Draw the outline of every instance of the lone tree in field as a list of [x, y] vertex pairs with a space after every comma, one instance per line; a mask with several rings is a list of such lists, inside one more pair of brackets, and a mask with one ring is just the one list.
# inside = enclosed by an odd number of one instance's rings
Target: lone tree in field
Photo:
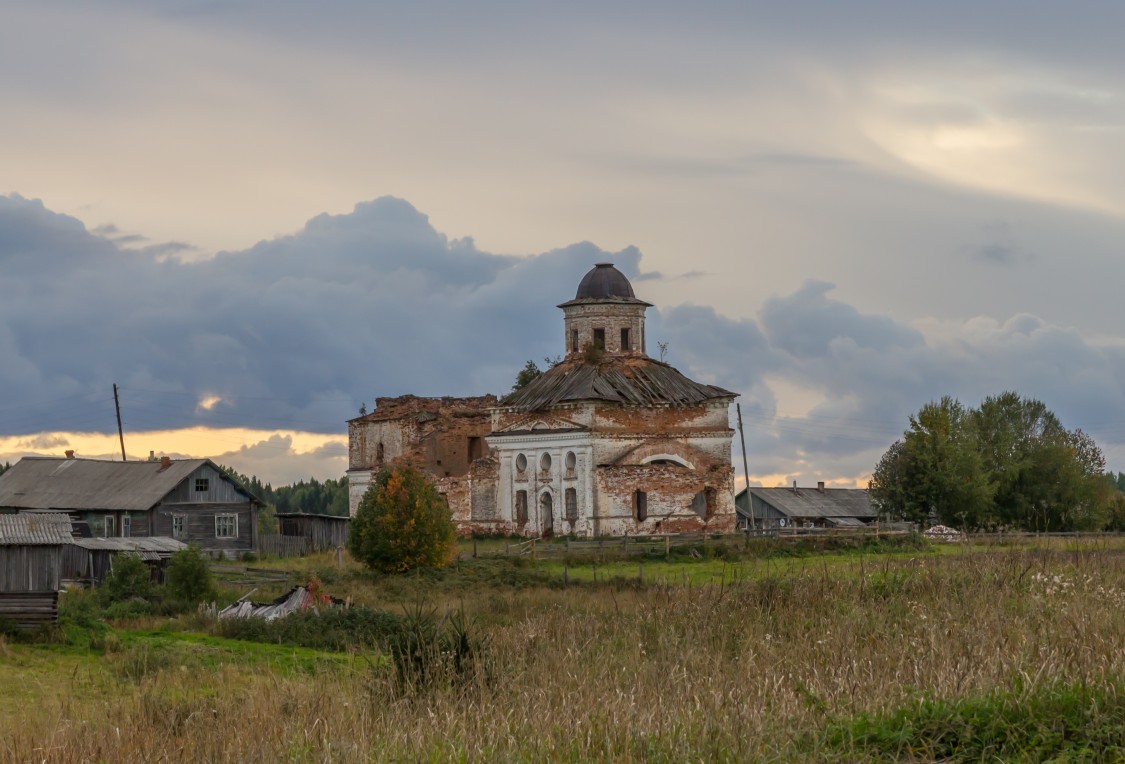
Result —
[[381, 471], [362, 499], [350, 525], [348, 548], [353, 556], [371, 568], [384, 573], [406, 572], [418, 568], [441, 568], [451, 563], [456, 554], [456, 530], [446, 501], [426, 475], [412, 467]]

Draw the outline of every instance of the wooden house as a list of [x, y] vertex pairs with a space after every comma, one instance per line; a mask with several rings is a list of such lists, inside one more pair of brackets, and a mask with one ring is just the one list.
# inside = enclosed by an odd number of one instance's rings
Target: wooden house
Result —
[[0, 617], [20, 628], [34, 628], [57, 620], [61, 562], [64, 547], [71, 542], [71, 525], [68, 516], [51, 513], [22, 513], [18, 514], [0, 514]]
[[212, 556], [234, 557], [256, 549], [257, 515], [261, 502], [208, 459], [116, 462], [68, 457], [25, 457], [0, 476], [0, 510], [63, 512], [88, 526], [94, 538], [167, 537], [196, 545]]

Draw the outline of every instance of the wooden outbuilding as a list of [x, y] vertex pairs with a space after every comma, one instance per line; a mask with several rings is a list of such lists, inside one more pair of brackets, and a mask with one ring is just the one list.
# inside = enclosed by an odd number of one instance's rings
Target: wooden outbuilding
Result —
[[162, 537], [134, 537], [130, 538], [75, 538], [64, 550], [62, 576], [64, 580], [78, 581], [85, 584], [100, 585], [112, 568], [114, 558], [121, 554], [133, 554], [140, 558], [151, 570], [153, 583], [164, 584], [164, 572], [167, 563], [173, 554], [187, 548], [187, 544], [172, 538]]
[[72, 541], [70, 518], [65, 515], [46, 513], [21, 513], [17, 514], [0, 514], [0, 617], [20, 628], [34, 628], [57, 621], [62, 550]]
[[280, 535], [287, 537], [298, 537], [306, 539], [308, 544], [308, 551], [312, 552], [333, 549], [346, 545], [350, 523], [349, 517], [304, 513], [277, 513]]

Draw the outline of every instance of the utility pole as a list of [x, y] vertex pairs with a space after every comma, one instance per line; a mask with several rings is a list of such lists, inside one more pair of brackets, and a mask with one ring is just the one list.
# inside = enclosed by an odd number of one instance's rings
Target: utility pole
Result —
[[115, 382], [113, 384], [113, 389], [117, 423], [121, 448], [122, 460], [124, 463], [126, 460], [126, 456], [123, 438], [123, 433], [121, 416], [118, 392], [118, 388]]
[[744, 466], [744, 473], [746, 492], [746, 497], [749, 513], [750, 530], [756, 530], [753, 508], [752, 498], [749, 492], [749, 487], [748, 465], [743, 426], [740, 407], [740, 403], [736, 403], [736, 407], [738, 426], [742, 450], [742, 455]]

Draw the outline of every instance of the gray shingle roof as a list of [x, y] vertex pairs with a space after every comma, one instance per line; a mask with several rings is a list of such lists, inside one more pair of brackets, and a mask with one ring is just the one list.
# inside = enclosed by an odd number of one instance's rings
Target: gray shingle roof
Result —
[[815, 488], [780, 488], [749, 488], [751, 495], [763, 501], [789, 517], [798, 518], [838, 518], [843, 517], [874, 518], [878, 515], [871, 505], [869, 492], [861, 489], [826, 488], [822, 491]]
[[114, 462], [97, 460], [44, 457], [25, 457], [0, 476], [0, 507], [43, 510], [148, 510], [198, 468], [211, 462], [205, 459], [172, 460], [170, 467], [163, 468], [161, 462]]
[[733, 398], [736, 394], [722, 388], [693, 381], [671, 366], [647, 357], [611, 357], [599, 363], [590, 364], [574, 358], [565, 360], [545, 372], [526, 386], [500, 401], [499, 406], [533, 411], [544, 409], [559, 403], [593, 400], [605, 401], [629, 405], [693, 405], [716, 399]]
[[0, 514], [0, 546], [51, 545], [68, 544], [72, 542], [71, 522], [69, 516], [63, 514], [43, 513], [20, 513], [16, 514]]

